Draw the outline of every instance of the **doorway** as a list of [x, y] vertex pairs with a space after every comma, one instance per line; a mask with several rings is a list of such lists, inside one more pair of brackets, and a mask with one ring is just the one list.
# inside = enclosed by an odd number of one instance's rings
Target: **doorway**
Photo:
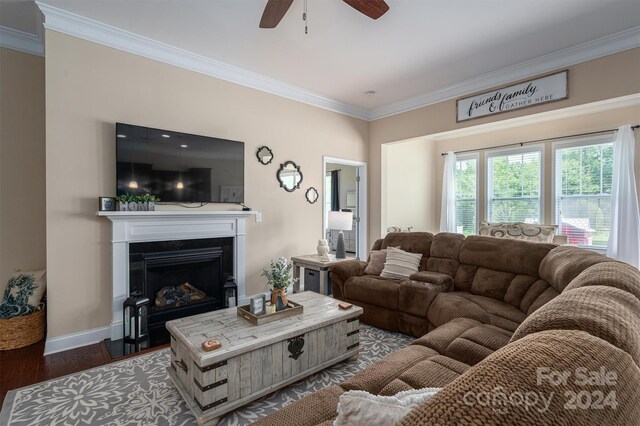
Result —
[[351, 230], [343, 230], [347, 257], [359, 258], [366, 258], [368, 251], [366, 234], [367, 226], [367, 202], [366, 198], [367, 190], [367, 165], [363, 162], [324, 156], [323, 161], [323, 236], [328, 240], [332, 255], [335, 254], [338, 230], [328, 229], [328, 216], [330, 211], [352, 212], [353, 217]]

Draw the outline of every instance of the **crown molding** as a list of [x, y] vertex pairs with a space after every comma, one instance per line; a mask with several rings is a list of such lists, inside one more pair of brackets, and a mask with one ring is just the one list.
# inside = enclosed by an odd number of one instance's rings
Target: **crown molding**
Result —
[[573, 65], [617, 53], [634, 48], [640, 47], [640, 26], [638, 26], [610, 35], [574, 46], [493, 72], [484, 74], [462, 82], [448, 86], [435, 91], [426, 93], [386, 106], [370, 110], [369, 119], [371, 121], [398, 114], [484, 90], [547, 73]]
[[36, 2], [38, 6], [45, 16], [45, 28], [158, 61], [207, 75], [230, 82], [346, 115], [366, 120], [369, 118], [368, 110], [344, 103], [269, 77], [191, 52], [72, 13], [40, 2]]
[[4, 26], [0, 26], [0, 46], [11, 49], [23, 52], [40, 56], [44, 56], [44, 44], [42, 38], [37, 35], [32, 34]]
[[45, 16], [45, 28], [127, 52], [272, 94], [342, 114], [369, 121], [375, 120], [405, 112], [535, 76], [630, 49], [640, 47], [640, 26], [584, 43], [470, 79], [388, 105], [370, 110], [332, 99], [305, 89], [235, 66], [191, 52], [84, 17], [37, 1], [38, 6]]
[[432, 141], [441, 141], [471, 136], [529, 125], [581, 116], [591, 114], [615, 110], [629, 107], [640, 106], [640, 93], [585, 104], [523, 116], [505, 120], [453, 130], [414, 139], [418, 139]]

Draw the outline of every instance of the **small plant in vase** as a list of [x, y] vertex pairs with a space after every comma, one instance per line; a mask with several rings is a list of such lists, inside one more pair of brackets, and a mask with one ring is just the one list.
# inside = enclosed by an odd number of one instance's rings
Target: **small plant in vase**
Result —
[[286, 294], [286, 290], [291, 283], [297, 281], [297, 278], [292, 278], [292, 272], [293, 264], [283, 257], [281, 257], [276, 261], [271, 260], [269, 269], [264, 269], [262, 275], [267, 278], [268, 285], [271, 290], [271, 301], [272, 305], [276, 306], [276, 312], [286, 308], [288, 304], [288, 300]]
[[124, 211], [155, 211], [155, 203], [161, 201], [157, 196], [150, 194], [144, 194], [140, 195], [132, 194], [122, 194], [124, 195], [117, 196], [116, 199], [119, 205], [119, 210]]
[[141, 196], [142, 198], [142, 202], [145, 206], [145, 210], [150, 211], [154, 211], [155, 209], [155, 203], [160, 201], [160, 200], [157, 196], [150, 194], [145, 194]]

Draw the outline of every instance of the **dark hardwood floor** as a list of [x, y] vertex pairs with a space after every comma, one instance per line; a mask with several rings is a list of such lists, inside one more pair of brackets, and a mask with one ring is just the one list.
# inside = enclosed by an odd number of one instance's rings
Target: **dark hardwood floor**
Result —
[[54, 378], [74, 373], [91, 368], [118, 361], [147, 352], [165, 348], [169, 345], [163, 345], [135, 354], [114, 359], [110, 357], [104, 342], [94, 344], [66, 351], [44, 356], [44, 340], [27, 347], [9, 351], [0, 351], [0, 407], [8, 391], [18, 388]]

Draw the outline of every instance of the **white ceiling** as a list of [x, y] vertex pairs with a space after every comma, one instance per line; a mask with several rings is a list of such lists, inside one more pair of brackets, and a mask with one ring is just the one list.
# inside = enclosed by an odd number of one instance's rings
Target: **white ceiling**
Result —
[[[302, 19], [303, 0], [294, 0], [292, 7], [276, 29], [259, 29], [258, 25], [266, 0], [42, 0], [46, 4], [299, 87], [337, 101], [370, 110], [396, 103], [423, 93], [429, 93], [492, 72], [640, 25], [640, 0], [386, 0], [391, 10], [377, 21], [365, 17], [340, 0], [308, 0], [309, 34], [305, 35]], [[26, 1], [0, 0], [0, 24], [28, 31], [30, 24], [23, 11], [14, 18], [10, 16], [26, 8]], [[373, 96], [364, 95], [369, 89], [377, 93]]]

